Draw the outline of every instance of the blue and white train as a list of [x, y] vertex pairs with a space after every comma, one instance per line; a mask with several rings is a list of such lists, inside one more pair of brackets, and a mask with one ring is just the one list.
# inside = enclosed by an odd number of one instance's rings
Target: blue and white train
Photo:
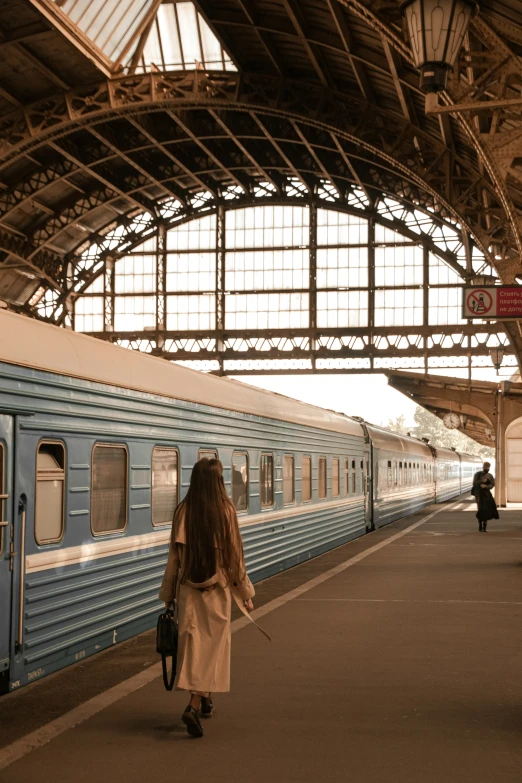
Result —
[[0, 569], [0, 690], [6, 693], [152, 627], [160, 607], [156, 595], [165, 564], [173, 509], [188, 487], [192, 466], [200, 456], [216, 455], [224, 463], [226, 484], [238, 510], [250, 576], [256, 582], [437, 501], [469, 491], [478, 460], [392, 433], [369, 424], [236, 382], [207, 375], [4, 311], [0, 312]]

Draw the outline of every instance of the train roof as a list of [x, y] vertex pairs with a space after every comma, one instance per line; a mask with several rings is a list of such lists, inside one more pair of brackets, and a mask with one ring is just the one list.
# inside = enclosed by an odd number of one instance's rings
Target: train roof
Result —
[[478, 464], [482, 462], [481, 458], [465, 453], [459, 452], [433, 444], [429, 445], [425, 442], [417, 438], [410, 436], [400, 434], [384, 428], [366, 423], [366, 426], [371, 437], [374, 447], [379, 448], [398, 451], [402, 451], [406, 454], [423, 456], [428, 457], [432, 457], [432, 449], [435, 450], [437, 458], [444, 459], [453, 460], [457, 457], [462, 461], [466, 461]]
[[437, 445], [436, 450], [438, 459], [444, 459], [452, 461], [454, 460], [456, 455], [458, 456], [458, 454], [455, 450], [443, 447], [438, 447]]
[[432, 452], [429, 446], [424, 442], [419, 439], [397, 433], [375, 425], [366, 424], [367, 428], [372, 439], [373, 445], [377, 448], [399, 451], [403, 451], [406, 454], [428, 457], [432, 457]]
[[459, 455], [461, 459], [461, 461], [474, 463], [482, 465], [484, 461], [488, 461], [476, 455], [471, 455], [467, 453], [459, 452]]
[[101, 340], [22, 316], [4, 309], [0, 311], [0, 362], [6, 363], [151, 394], [299, 424], [360, 437], [365, 435], [361, 425], [350, 417], [308, 404], [234, 380], [206, 374], [149, 355], [110, 344]]

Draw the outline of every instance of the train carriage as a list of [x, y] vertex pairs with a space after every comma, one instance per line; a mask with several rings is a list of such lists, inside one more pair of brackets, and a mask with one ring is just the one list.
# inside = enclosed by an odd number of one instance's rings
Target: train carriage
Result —
[[436, 502], [443, 502], [461, 494], [460, 461], [460, 457], [454, 450], [437, 447], [435, 450], [436, 456], [435, 485], [435, 494]]
[[473, 478], [476, 472], [481, 469], [483, 461], [478, 457], [464, 453], [459, 453], [460, 463], [460, 471], [461, 481], [460, 492], [463, 494], [471, 491], [473, 483]]
[[394, 520], [416, 512], [433, 502], [435, 497], [433, 480], [435, 465], [433, 450], [424, 441], [395, 433], [373, 425], [366, 425], [372, 445], [373, 481], [373, 522], [375, 527], [379, 527]]

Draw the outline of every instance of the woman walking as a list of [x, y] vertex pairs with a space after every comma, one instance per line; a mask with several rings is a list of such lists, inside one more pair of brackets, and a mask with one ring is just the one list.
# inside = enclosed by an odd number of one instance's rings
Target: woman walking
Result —
[[475, 497], [477, 502], [477, 512], [476, 516], [479, 524], [479, 532], [487, 532], [487, 522], [491, 519], [499, 519], [499, 516], [496, 504], [491, 492], [495, 485], [495, 481], [490, 471], [490, 462], [484, 462], [482, 471], [479, 471], [474, 475], [472, 493]]
[[204, 736], [200, 718], [210, 718], [213, 711], [212, 693], [230, 691], [230, 635], [231, 599], [234, 598], [244, 613], [253, 611], [254, 590], [245, 568], [242, 544], [235, 507], [227, 494], [223, 478], [223, 466], [219, 460], [205, 458], [198, 461], [193, 468], [189, 490], [175, 511], [168, 560], [159, 596], [168, 609], [176, 598], [179, 628], [177, 667], [175, 688], [190, 692], [190, 701], [181, 717], [192, 737]]

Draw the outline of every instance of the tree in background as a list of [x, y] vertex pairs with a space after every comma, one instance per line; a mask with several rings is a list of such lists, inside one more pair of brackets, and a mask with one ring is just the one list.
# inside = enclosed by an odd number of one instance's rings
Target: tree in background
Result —
[[419, 438], [428, 438], [431, 445], [449, 448], [454, 448], [458, 451], [477, 456], [484, 460], [493, 460], [495, 455], [494, 449], [480, 444], [470, 438], [459, 430], [448, 430], [439, 418], [422, 407], [417, 406], [414, 415], [415, 426], [407, 426], [404, 415], [399, 416], [394, 420], [389, 420], [387, 428], [402, 435], [409, 433], [413, 436]]
[[407, 425], [405, 416], [402, 414], [393, 419], [388, 419], [387, 429], [391, 430], [400, 434], [407, 435], [412, 429], [411, 425]]

